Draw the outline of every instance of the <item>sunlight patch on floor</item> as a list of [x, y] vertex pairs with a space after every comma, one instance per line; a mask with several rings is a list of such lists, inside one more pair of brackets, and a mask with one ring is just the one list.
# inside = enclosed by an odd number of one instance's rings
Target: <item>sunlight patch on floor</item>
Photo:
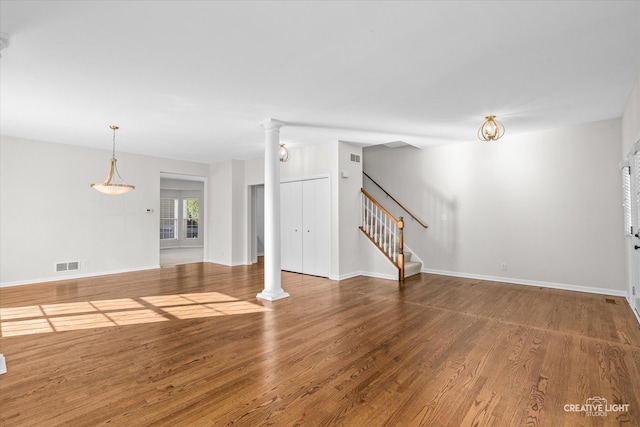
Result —
[[219, 292], [196, 293], [169, 295], [63, 303], [32, 306], [0, 308], [0, 336], [4, 337], [109, 327], [219, 316], [267, 312], [272, 310], [261, 305], [241, 300]]

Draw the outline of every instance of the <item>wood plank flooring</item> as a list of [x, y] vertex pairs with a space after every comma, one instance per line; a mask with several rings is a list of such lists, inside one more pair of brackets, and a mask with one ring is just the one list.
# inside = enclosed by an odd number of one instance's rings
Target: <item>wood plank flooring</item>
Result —
[[[254, 298], [262, 289], [262, 265], [231, 267], [199, 263], [147, 271], [0, 289], [0, 351], [7, 359], [8, 373], [0, 376], [0, 426], [13, 426], [419, 426], [640, 426], [640, 326], [623, 298], [424, 274], [409, 278], [401, 291], [393, 281], [360, 277], [339, 282], [291, 273], [283, 273], [283, 287], [292, 297], [271, 303]], [[608, 412], [590, 415], [580, 409], [594, 398], [606, 399]]]

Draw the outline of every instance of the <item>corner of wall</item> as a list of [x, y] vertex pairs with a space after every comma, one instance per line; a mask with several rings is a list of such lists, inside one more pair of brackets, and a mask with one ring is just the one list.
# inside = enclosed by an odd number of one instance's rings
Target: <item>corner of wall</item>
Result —
[[628, 100], [622, 117], [622, 159], [624, 160], [636, 142], [640, 141], [640, 74], [639, 74]]

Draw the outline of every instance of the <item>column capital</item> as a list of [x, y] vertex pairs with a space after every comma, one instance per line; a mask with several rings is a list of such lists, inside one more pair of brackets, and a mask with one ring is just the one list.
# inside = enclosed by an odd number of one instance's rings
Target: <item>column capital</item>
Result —
[[272, 118], [271, 118], [268, 119], [260, 123], [263, 128], [265, 131], [274, 130], [278, 130], [287, 124], [283, 122]]

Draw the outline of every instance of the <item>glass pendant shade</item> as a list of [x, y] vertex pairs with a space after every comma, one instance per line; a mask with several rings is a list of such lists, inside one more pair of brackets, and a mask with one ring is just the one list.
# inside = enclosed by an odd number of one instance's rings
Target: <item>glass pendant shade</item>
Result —
[[124, 194], [136, 188], [135, 186], [124, 183], [122, 184], [111, 183], [113, 176], [115, 170], [119, 178], [120, 176], [117, 170], [116, 165], [117, 159], [112, 156], [110, 170], [108, 175], [106, 179], [103, 183], [97, 183], [91, 184], [91, 187], [102, 193], [112, 195], [117, 195]]
[[[102, 193], [110, 195], [118, 195], [127, 193], [135, 188], [135, 186], [126, 183], [121, 177], [117, 168], [117, 160], [115, 156], [115, 132], [119, 127], [111, 124], [110, 128], [114, 131], [113, 142], [113, 149], [109, 173], [107, 177], [103, 183], [94, 183], [89, 186]], [[114, 172], [122, 183], [116, 183], [112, 182], [114, 176]]]
[[285, 144], [281, 144], [283, 143], [279, 144], [279, 158], [280, 162], [284, 162], [288, 161], [289, 157], [289, 153], [287, 147], [286, 149]]
[[478, 131], [478, 138], [483, 141], [493, 141], [498, 139], [502, 137], [505, 131], [504, 126], [500, 122], [496, 121], [494, 115], [490, 115], [485, 117], [486, 121], [482, 125]]

